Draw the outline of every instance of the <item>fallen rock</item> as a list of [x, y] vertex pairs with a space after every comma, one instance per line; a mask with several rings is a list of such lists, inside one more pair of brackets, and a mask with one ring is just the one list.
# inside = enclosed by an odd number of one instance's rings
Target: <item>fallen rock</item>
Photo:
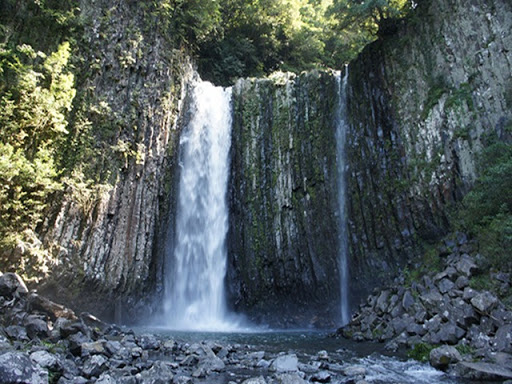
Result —
[[445, 370], [451, 364], [457, 363], [463, 359], [460, 354], [456, 348], [452, 346], [445, 345], [434, 349], [430, 352], [429, 359], [430, 363], [433, 367], [438, 369]]
[[29, 292], [24, 282], [18, 274], [8, 272], [0, 276], [0, 295], [8, 298], [12, 298], [15, 294], [21, 295], [25, 295]]
[[282, 374], [277, 374], [275, 375], [275, 379], [277, 384], [307, 384], [307, 382], [301, 377], [296, 373], [280, 373]]
[[471, 380], [505, 380], [512, 379], [512, 370], [496, 364], [480, 362], [460, 362], [456, 365], [455, 370], [460, 377]]
[[32, 362], [26, 353], [16, 352], [8, 352], [0, 355], [0, 383], [19, 383], [42, 384], [48, 384], [48, 372], [34, 364]]
[[290, 354], [288, 355], [279, 356], [270, 364], [269, 370], [277, 372], [294, 372], [298, 371], [298, 357], [294, 354]]
[[243, 381], [242, 384], [267, 384], [266, 379], [265, 381], [264, 377], [260, 376], [261, 377], [254, 378], [250, 378]]
[[497, 297], [487, 291], [485, 291], [478, 294], [471, 299], [471, 303], [476, 309], [482, 313], [488, 313], [492, 311], [495, 307], [497, 305], [498, 301]]

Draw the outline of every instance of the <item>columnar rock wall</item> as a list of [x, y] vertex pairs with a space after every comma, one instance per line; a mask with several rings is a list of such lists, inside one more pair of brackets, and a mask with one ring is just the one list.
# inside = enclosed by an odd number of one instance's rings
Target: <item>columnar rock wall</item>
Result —
[[446, 209], [449, 203], [459, 200], [467, 191], [477, 175], [476, 162], [478, 151], [493, 138], [511, 140], [512, 108], [512, 4], [505, 0], [485, 1], [433, 0], [421, 2], [416, 17], [399, 26], [397, 32], [368, 46], [350, 67], [349, 114], [352, 122], [347, 143], [347, 158], [350, 163], [349, 178], [349, 232], [354, 293], [363, 293], [419, 251], [418, 246], [423, 242], [437, 239], [444, 234], [449, 222]]
[[121, 314], [123, 307], [133, 312], [138, 304], [145, 304], [162, 288], [163, 243], [172, 218], [172, 201], [178, 136], [176, 123], [184, 82], [192, 74], [191, 65], [183, 54], [173, 50], [168, 38], [162, 35], [151, 15], [143, 14], [142, 8], [130, 2], [95, 2], [83, 1], [81, 7], [86, 24], [85, 35], [81, 53], [89, 69], [87, 73], [81, 74], [79, 86], [84, 97], [77, 102], [95, 106], [88, 117], [92, 124], [105, 124], [97, 130], [96, 145], [104, 145], [101, 155], [105, 160], [99, 173], [110, 172], [106, 179], [109, 185], [94, 196], [89, 196], [86, 204], [79, 201], [80, 191], [68, 191], [57, 215], [48, 219], [44, 229], [46, 244], [55, 247], [59, 264], [47, 281], [45, 290], [63, 301], [107, 317]]
[[229, 258], [227, 283], [230, 300], [237, 310], [242, 310], [263, 321], [296, 326], [311, 323], [323, 325], [339, 316], [338, 230], [336, 176], [335, 112], [339, 102], [335, 75], [330, 72], [313, 72], [297, 76], [290, 74], [277, 74], [267, 79], [240, 80], [233, 88], [234, 111], [232, 149], [231, 189], [229, 194], [230, 212], [230, 227], [228, 237], [228, 252]]

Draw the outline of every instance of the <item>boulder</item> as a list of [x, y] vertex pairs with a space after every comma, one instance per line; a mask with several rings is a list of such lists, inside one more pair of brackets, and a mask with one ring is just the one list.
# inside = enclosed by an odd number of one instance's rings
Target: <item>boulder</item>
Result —
[[275, 376], [275, 380], [277, 384], [307, 384], [307, 382], [301, 377], [296, 373], [282, 373], [280, 374], [276, 374]]
[[505, 380], [512, 379], [512, 370], [508, 368], [495, 364], [491, 363], [477, 362], [459, 362], [455, 368], [456, 373], [461, 377], [465, 379], [474, 380], [478, 380], [501, 381]]
[[100, 354], [108, 356], [110, 355], [106, 347], [107, 341], [105, 340], [97, 340], [99, 341], [92, 342], [88, 342], [82, 343], [80, 347], [81, 349], [81, 356], [83, 357], [87, 357], [87, 356]]
[[29, 303], [29, 307], [31, 311], [39, 311], [46, 314], [52, 321], [56, 321], [59, 318], [64, 318], [70, 320], [77, 320], [77, 317], [73, 311], [59, 304], [55, 303], [48, 299], [35, 293], [31, 293], [28, 298]]
[[456, 262], [455, 267], [459, 273], [460, 272], [463, 275], [469, 278], [476, 272], [477, 272], [478, 268], [473, 259], [469, 255], [465, 254], [463, 255], [462, 255], [460, 259]]
[[457, 363], [463, 359], [460, 354], [455, 347], [446, 345], [434, 349], [430, 352], [429, 359], [430, 363], [433, 367], [438, 369], [445, 370], [451, 364]]
[[495, 308], [498, 303], [498, 298], [488, 291], [485, 291], [478, 294], [471, 299], [471, 303], [475, 309], [482, 313], [489, 313]]
[[296, 372], [298, 369], [298, 357], [294, 354], [290, 354], [286, 355], [278, 356], [271, 364], [269, 368], [271, 371], [280, 372]]
[[28, 355], [29, 354], [18, 352], [8, 352], [0, 355], [0, 383], [13, 383], [48, 384], [48, 372], [32, 362]]
[[161, 361], [156, 361], [150, 369], [142, 372], [137, 377], [140, 382], [147, 384], [169, 384], [173, 382], [173, 374], [171, 368], [165, 362]]
[[320, 383], [329, 383], [331, 380], [331, 375], [329, 372], [325, 371], [321, 371], [316, 373], [311, 376], [310, 381]]
[[250, 378], [243, 381], [242, 384], [267, 384], [267, 383], [264, 377], [262, 376], [255, 378]]
[[438, 282], [437, 285], [441, 294], [444, 294], [452, 290], [455, 286], [455, 285], [452, 281], [447, 278], [444, 278]]
[[30, 354], [30, 359], [35, 363], [44, 368], [55, 370], [59, 370], [60, 368], [59, 361], [57, 357], [47, 351], [42, 350], [40, 351], [36, 351]]
[[30, 338], [42, 337], [43, 338], [49, 336], [49, 330], [47, 322], [38, 316], [36, 315], [30, 315], [25, 318], [24, 323], [27, 333]]
[[82, 372], [84, 376], [89, 378], [94, 377], [98, 377], [104, 372], [108, 369], [108, 360], [104, 356], [100, 355], [93, 355], [85, 361], [84, 366], [83, 364]]
[[20, 276], [14, 273], [6, 273], [0, 276], [0, 296], [5, 296], [3, 297], [11, 298], [17, 294], [20, 295], [25, 295], [29, 292], [24, 282]]
[[502, 352], [512, 353], [512, 324], [507, 324], [502, 326], [498, 329], [494, 338], [493, 345], [497, 351]]

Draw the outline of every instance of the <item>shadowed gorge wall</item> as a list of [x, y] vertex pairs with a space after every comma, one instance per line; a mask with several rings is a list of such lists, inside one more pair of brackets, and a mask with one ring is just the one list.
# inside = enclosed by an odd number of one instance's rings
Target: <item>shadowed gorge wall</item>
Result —
[[236, 310], [246, 311], [258, 320], [293, 326], [311, 324], [326, 326], [339, 315], [339, 278], [337, 262], [338, 248], [337, 238], [338, 228], [336, 189], [336, 169], [335, 114], [338, 103], [337, 86], [333, 72], [311, 72], [299, 76], [279, 73], [267, 79], [238, 81], [233, 90], [234, 106], [230, 203], [230, 228], [228, 236], [228, 291]]
[[477, 175], [475, 165], [479, 151], [493, 138], [510, 141], [512, 124], [512, 53], [509, 48], [512, 44], [512, 3], [503, 0], [466, 2], [447, 0], [422, 2], [416, 14], [392, 36], [388, 36], [368, 46], [350, 67], [348, 105], [351, 127], [347, 139], [347, 158], [350, 163], [348, 186], [349, 206], [349, 232], [354, 292], [366, 292], [400, 264], [413, 261], [423, 244], [443, 236], [449, 225], [448, 210], [449, 204], [460, 199], [469, 189]]

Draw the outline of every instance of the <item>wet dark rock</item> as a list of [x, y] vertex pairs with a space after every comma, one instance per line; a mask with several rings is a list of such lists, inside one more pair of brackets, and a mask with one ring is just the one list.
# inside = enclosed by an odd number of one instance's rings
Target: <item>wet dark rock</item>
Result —
[[27, 333], [30, 338], [34, 338], [38, 337], [43, 338], [49, 336], [49, 330], [47, 322], [37, 315], [30, 315], [25, 318], [24, 325], [26, 329]]
[[457, 363], [462, 360], [462, 357], [456, 348], [452, 346], [443, 346], [436, 348], [431, 351], [429, 357], [430, 364], [434, 367], [438, 369], [445, 370], [451, 364]]
[[55, 303], [48, 299], [35, 293], [31, 293], [28, 298], [30, 308], [34, 311], [38, 311], [43, 313], [49, 317], [53, 322], [59, 318], [64, 318], [70, 320], [78, 320], [78, 319], [74, 312], [68, 308], [67, 308], [62, 305]]
[[481, 362], [460, 362], [455, 366], [455, 370], [459, 376], [466, 379], [475, 380], [503, 380], [512, 379], [512, 370], [496, 364]]
[[42, 350], [43, 351], [37, 351], [30, 354], [31, 361], [35, 363], [44, 368], [50, 369], [54, 371], [61, 370], [61, 367], [59, 363], [59, 359], [54, 355], [46, 351]]
[[29, 292], [24, 282], [18, 274], [12, 273], [5, 273], [0, 276], [0, 296], [3, 296], [7, 298], [12, 298], [16, 295], [25, 295]]
[[331, 375], [329, 372], [325, 371], [321, 371], [317, 373], [316, 373], [311, 376], [310, 381], [314, 382], [323, 383], [327, 383], [331, 382]]
[[19, 383], [42, 384], [48, 384], [48, 372], [32, 362], [26, 353], [16, 352], [7, 352], [0, 355], [0, 383]]

